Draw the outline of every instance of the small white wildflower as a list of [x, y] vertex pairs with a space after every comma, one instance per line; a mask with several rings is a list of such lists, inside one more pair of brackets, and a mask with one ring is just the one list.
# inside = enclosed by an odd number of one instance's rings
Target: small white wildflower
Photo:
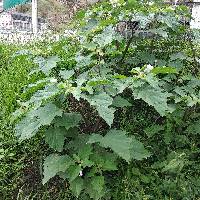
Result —
[[21, 102], [20, 100], [16, 100], [16, 101], [20, 106]]
[[52, 83], [57, 83], [57, 79], [53, 78], [49, 81]]
[[111, 4], [117, 4], [118, 2], [118, 0], [110, 0]]
[[147, 68], [143, 71], [146, 73], [149, 73], [154, 67], [152, 65], [148, 64], [146, 67]]
[[150, 1], [150, 2], [147, 4], [151, 6], [155, 3]]
[[83, 174], [82, 169], [79, 173], [79, 176], [83, 176]]
[[111, 3], [113, 7], [116, 7], [120, 5], [119, 0], [110, 0], [110, 4]]

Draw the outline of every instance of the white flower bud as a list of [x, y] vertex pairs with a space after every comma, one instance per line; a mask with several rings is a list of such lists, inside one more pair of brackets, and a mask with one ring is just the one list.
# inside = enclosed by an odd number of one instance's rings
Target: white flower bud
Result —
[[57, 79], [53, 78], [49, 81], [52, 83], [57, 83]]
[[143, 71], [146, 73], [149, 73], [154, 67], [152, 65], [148, 64], [146, 67], [147, 68]]
[[150, 5], [150, 6], [154, 4], [154, 2], [149, 2], [148, 5]]
[[79, 173], [79, 176], [83, 176], [83, 174], [82, 169]]

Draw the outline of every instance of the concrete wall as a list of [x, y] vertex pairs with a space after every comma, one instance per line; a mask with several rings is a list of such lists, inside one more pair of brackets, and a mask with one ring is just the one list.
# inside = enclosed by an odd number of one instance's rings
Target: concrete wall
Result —
[[[196, 4], [196, 6], [194, 3], [192, 10], [192, 17], [193, 19], [190, 24], [191, 28], [200, 29], [200, 5]], [[200, 0], [195, 0], [195, 2], [200, 2]]]
[[[25, 31], [30, 32], [32, 31], [32, 23], [31, 16], [30, 16], [20, 13], [4, 12], [0, 14], [0, 31], [3, 30], [21, 31]], [[47, 25], [43, 19], [38, 18], [38, 29], [39, 31], [43, 31], [47, 29]]]
[[12, 19], [10, 14], [8, 13], [4, 13], [0, 14], [0, 29], [11, 29], [12, 27]]
[[62, 35], [61, 35], [49, 33], [37, 33], [36, 35], [31, 32], [0, 32], [0, 43], [15, 44], [26, 44], [34, 42], [45, 41], [51, 42], [60, 40], [62, 38], [66, 36]]

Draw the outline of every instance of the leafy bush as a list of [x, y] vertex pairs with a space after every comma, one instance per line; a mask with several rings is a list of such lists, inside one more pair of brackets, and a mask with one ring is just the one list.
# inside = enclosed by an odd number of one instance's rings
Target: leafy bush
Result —
[[[71, 190], [75, 196], [84, 199], [112, 198], [117, 199], [194, 199], [200, 196], [199, 182], [193, 175], [199, 176], [199, 143], [198, 139], [199, 129], [199, 61], [196, 56], [191, 37], [191, 30], [180, 21], [184, 18], [189, 18], [186, 7], [173, 7], [156, 4], [150, 5], [133, 1], [112, 4], [105, 2], [87, 11], [80, 23], [74, 35], [67, 41], [65, 46], [57, 46], [60, 56], [56, 55], [55, 46], [55, 55], [34, 56], [33, 60], [38, 66], [29, 75], [38, 74], [43, 78], [26, 86], [24, 90], [24, 95], [33, 93], [29, 100], [21, 103], [21, 107], [14, 113], [14, 117], [22, 119], [16, 124], [15, 131], [20, 141], [28, 139], [39, 133], [44, 136], [46, 142], [53, 152], [45, 158], [43, 164], [43, 185], [56, 175], [69, 181]], [[137, 29], [127, 32], [122, 28], [118, 33], [115, 28], [119, 26], [118, 21], [133, 21], [137, 21]], [[117, 185], [117, 189], [112, 189], [113, 185]]]

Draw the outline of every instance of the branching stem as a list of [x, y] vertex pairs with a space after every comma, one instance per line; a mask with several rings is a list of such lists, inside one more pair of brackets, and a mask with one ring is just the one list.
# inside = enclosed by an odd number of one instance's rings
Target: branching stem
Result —
[[133, 38], [133, 35], [128, 41], [125, 49], [122, 56], [121, 60], [119, 62], [119, 67], [122, 63], [123, 64], [125, 57], [132, 42]]

